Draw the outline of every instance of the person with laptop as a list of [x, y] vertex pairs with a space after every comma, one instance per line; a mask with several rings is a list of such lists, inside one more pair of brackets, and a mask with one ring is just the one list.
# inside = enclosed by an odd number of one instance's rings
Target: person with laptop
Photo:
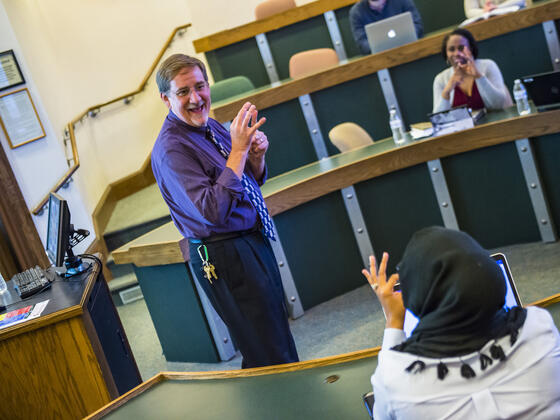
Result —
[[[370, 258], [370, 270], [362, 270], [386, 313], [386, 327], [376, 370], [371, 379], [375, 399], [374, 419], [441, 419], [445, 418], [480, 419], [517, 418], [560, 419], [560, 336], [549, 313], [538, 307], [505, 307], [506, 285], [500, 268], [485, 249], [466, 233], [440, 227], [429, 227], [416, 232], [408, 243], [396, 273], [389, 276], [385, 273], [389, 255], [385, 252], [378, 267], [374, 257]], [[403, 331], [405, 307], [420, 319], [408, 340]], [[401, 291], [393, 290], [399, 281]]]
[[473, 35], [467, 29], [457, 28], [443, 38], [441, 53], [449, 66], [435, 77], [433, 84], [433, 113], [443, 111], [456, 107], [465, 105], [474, 110], [485, 108], [491, 110], [498, 110], [514, 105], [498, 65], [491, 59], [478, 59], [478, 47]]
[[531, 4], [533, 2], [530, 0], [464, 0], [464, 8], [465, 14], [467, 18], [475, 18], [496, 10], [504, 8], [509, 7], [517, 6], [521, 8], [525, 7]]
[[371, 53], [370, 47], [364, 27], [369, 24], [375, 22], [397, 15], [407, 12], [412, 14], [415, 29], [418, 39], [423, 35], [423, 25], [421, 17], [413, 1], [414, 0], [360, 0], [350, 8], [349, 16], [352, 33], [355, 41], [361, 53], [365, 55]]

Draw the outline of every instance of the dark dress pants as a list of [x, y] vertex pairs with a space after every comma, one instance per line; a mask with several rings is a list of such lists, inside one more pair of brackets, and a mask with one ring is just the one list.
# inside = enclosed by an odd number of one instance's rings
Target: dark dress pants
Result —
[[268, 240], [259, 230], [236, 238], [206, 243], [210, 263], [214, 265], [218, 279], [212, 279], [212, 284], [205, 278], [197, 248], [201, 244], [191, 242], [189, 246], [191, 263], [197, 279], [217, 312], [227, 326], [232, 337], [243, 357], [242, 368], [247, 368], [294, 362], [299, 361], [294, 341], [289, 328], [282, 284], [276, 260]]

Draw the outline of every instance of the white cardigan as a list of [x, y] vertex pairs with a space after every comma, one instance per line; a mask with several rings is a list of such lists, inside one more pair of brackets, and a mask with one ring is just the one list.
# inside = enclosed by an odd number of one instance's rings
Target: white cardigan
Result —
[[[486, 0], [464, 0], [464, 9], [466, 17], [470, 18], [483, 15], [485, 10], [483, 8]], [[530, 0], [493, 0], [493, 2], [498, 8], [505, 7], [514, 6], [519, 5], [517, 6], [523, 7], [531, 5], [532, 1]]]
[[[497, 65], [493, 60], [487, 59], [478, 59], [474, 61], [482, 77], [475, 80], [477, 87], [486, 108], [490, 110], [499, 110], [511, 106], [513, 103], [507, 87], [505, 86], [502, 75]], [[454, 95], [454, 89], [450, 93], [450, 100], [443, 99], [442, 92], [455, 71], [451, 66], [445, 70], [441, 72], [435, 77], [433, 85], [433, 112], [440, 112], [451, 108], [453, 103]]]

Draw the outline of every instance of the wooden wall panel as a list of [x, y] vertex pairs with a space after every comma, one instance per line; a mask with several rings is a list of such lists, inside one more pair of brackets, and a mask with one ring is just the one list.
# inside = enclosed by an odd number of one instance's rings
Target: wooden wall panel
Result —
[[21, 269], [25, 269], [37, 265], [44, 267], [50, 265], [43, 245], [40, 239], [22, 194], [20, 190], [4, 150], [0, 146], [0, 198], [0, 217], [5, 227], [8, 237]]

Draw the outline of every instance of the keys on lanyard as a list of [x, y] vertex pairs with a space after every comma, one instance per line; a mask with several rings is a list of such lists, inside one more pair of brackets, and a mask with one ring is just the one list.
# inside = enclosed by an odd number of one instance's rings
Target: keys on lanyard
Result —
[[203, 267], [204, 274], [205, 272], [204, 276], [212, 285], [212, 279], [213, 277], [216, 281], [218, 278], [216, 274], [214, 265], [209, 262], [207, 247], [204, 244], [197, 247], [197, 251], [201, 259]]

